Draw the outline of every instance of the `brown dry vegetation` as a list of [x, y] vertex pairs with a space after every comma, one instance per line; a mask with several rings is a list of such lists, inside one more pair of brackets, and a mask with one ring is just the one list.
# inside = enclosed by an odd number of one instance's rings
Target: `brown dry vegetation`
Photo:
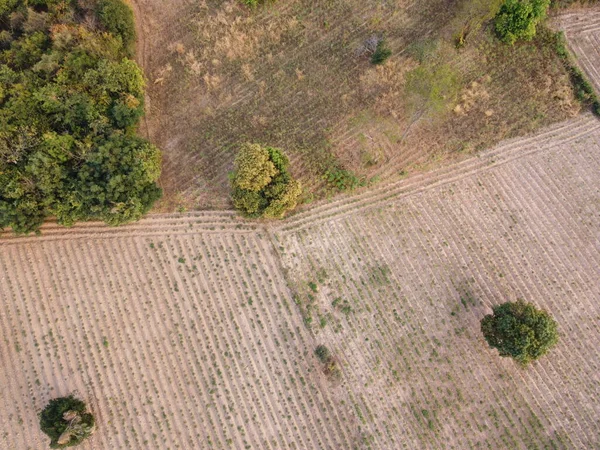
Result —
[[[193, 209], [228, 206], [227, 174], [231, 169], [237, 144], [250, 140], [281, 147], [291, 156], [293, 171], [317, 198], [330, 191], [322, 177], [329, 168], [342, 167], [367, 180], [392, 180], [409, 171], [430, 168], [431, 164], [487, 147], [496, 142], [572, 116], [578, 112], [564, 69], [543, 37], [512, 48], [499, 45], [486, 27], [471, 26], [464, 49], [456, 51], [452, 39], [465, 25], [479, 23], [471, 18], [474, 7], [481, 17], [489, 2], [478, 0], [377, 1], [367, 0], [289, 0], [269, 4], [254, 11], [235, 1], [173, 1], [167, 8], [161, 0], [135, 0], [141, 42], [137, 54], [149, 80], [147, 134], [164, 150], [165, 164], [162, 182], [166, 195], [161, 207], [168, 210], [179, 204]], [[413, 125], [419, 110], [405, 90], [406, 73], [420, 64], [427, 66], [443, 65], [456, 75], [456, 99], [448, 99], [447, 109], [437, 114], [428, 111]], [[356, 56], [366, 39], [374, 35], [385, 35], [394, 54], [387, 64], [377, 67], [370, 65], [368, 55]]]
[[[509, 142], [480, 156], [352, 197], [336, 199], [272, 228], [241, 222], [228, 212], [152, 216], [135, 225], [110, 229], [91, 222], [67, 230], [48, 223], [41, 237], [15, 237], [7, 233], [0, 238], [1, 355], [0, 448], [44, 448], [36, 414], [50, 398], [75, 392], [89, 404], [97, 419], [98, 431], [81, 448], [308, 449], [522, 448], [587, 449], [599, 447], [600, 389], [598, 351], [600, 339], [597, 279], [600, 193], [600, 123], [587, 114], [526, 139]], [[488, 348], [479, 331], [479, 320], [497, 303], [522, 297], [549, 311], [559, 323], [560, 343], [551, 353], [525, 370]], [[340, 373], [333, 377], [313, 353], [319, 343], [327, 346]], [[294, 300], [305, 314], [310, 301], [313, 320], [307, 328]]]

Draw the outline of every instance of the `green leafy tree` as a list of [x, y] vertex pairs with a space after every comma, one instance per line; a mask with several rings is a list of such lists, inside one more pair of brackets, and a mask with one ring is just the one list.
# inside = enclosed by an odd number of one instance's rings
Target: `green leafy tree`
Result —
[[530, 40], [535, 36], [537, 24], [546, 17], [547, 10], [551, 0], [505, 0], [500, 9], [495, 17], [494, 24], [497, 35], [504, 42], [511, 45], [518, 40]]
[[127, 51], [131, 51], [133, 45], [136, 37], [134, 18], [131, 8], [121, 0], [101, 0], [98, 4], [98, 16], [101, 23], [105, 29], [114, 35], [120, 37], [124, 47]]
[[245, 215], [249, 217], [282, 218], [286, 212], [295, 208], [302, 191], [301, 184], [292, 178], [288, 171], [289, 160], [280, 150], [270, 147], [264, 147], [258, 144], [244, 144], [240, 148], [234, 164], [234, 171], [231, 175], [232, 198], [234, 206]]
[[557, 325], [553, 318], [545, 311], [536, 309], [534, 305], [520, 301], [515, 302], [509, 302], [493, 307], [493, 314], [487, 315], [481, 320], [481, 330], [490, 347], [498, 349], [500, 356], [508, 356], [513, 358], [518, 362], [523, 365], [542, 356], [553, 346], [557, 343], [558, 339]]
[[0, 0], [0, 17], [7, 8], [23, 17], [22, 21], [10, 27], [4, 50], [0, 51], [0, 229], [9, 227], [19, 234], [37, 231], [46, 217], [53, 216], [63, 225], [70, 225], [81, 220], [102, 220], [113, 226], [139, 219], [161, 195], [157, 183], [160, 172], [160, 153], [158, 149], [135, 135], [135, 130], [144, 109], [144, 80], [142, 72], [135, 62], [131, 60], [119, 26], [105, 26], [110, 32], [101, 32], [86, 28], [83, 24], [86, 14], [100, 14], [107, 8], [129, 8], [119, 0], [101, 1], [96, 6], [52, 0], [36, 0], [41, 12], [31, 9], [32, 1], [20, 0], [3, 4]]
[[87, 411], [87, 408], [84, 402], [72, 396], [51, 399], [50, 401], [40, 414], [40, 429], [51, 438], [50, 448], [56, 449], [69, 447], [77, 445], [90, 436], [95, 431], [95, 421], [93, 415]]

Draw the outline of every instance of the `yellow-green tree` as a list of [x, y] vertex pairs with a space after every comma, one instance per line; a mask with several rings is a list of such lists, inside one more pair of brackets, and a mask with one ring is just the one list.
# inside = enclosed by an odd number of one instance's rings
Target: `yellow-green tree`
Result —
[[288, 171], [289, 160], [279, 149], [248, 143], [241, 146], [234, 164], [234, 171], [231, 175], [232, 198], [234, 207], [248, 217], [280, 218], [284, 217], [285, 213], [295, 208], [302, 191], [300, 182], [292, 178]]

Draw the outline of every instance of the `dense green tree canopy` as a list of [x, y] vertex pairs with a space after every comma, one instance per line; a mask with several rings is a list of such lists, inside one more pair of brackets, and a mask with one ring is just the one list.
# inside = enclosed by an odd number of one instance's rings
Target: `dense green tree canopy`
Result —
[[72, 396], [51, 399], [40, 415], [40, 429], [51, 438], [50, 448], [64, 448], [77, 445], [92, 434], [95, 429], [95, 420], [92, 414], [88, 412], [84, 402]]
[[300, 183], [292, 178], [287, 169], [289, 164], [288, 158], [278, 149], [270, 147], [264, 147], [258, 144], [243, 144], [235, 160], [235, 167], [231, 177], [232, 195], [234, 206], [245, 215], [249, 217], [282, 218], [286, 212], [295, 208], [302, 191]]
[[[161, 194], [156, 182], [160, 173], [160, 153], [154, 146], [135, 136], [135, 128], [143, 112], [144, 84], [142, 72], [134, 61], [127, 58], [134, 35], [131, 11], [120, 0], [83, 2], [62, 0], [0, 0], [0, 229], [8, 227], [19, 233], [36, 231], [46, 217], [55, 216], [60, 224], [69, 225], [80, 220], [102, 220], [113, 225], [139, 219]], [[100, 28], [89, 28], [86, 23], [101, 24]], [[129, 15], [118, 15], [125, 7]], [[118, 22], [111, 21], [116, 14]]]
[[547, 10], [550, 4], [550, 0], [505, 0], [495, 18], [495, 28], [499, 38], [504, 42], [512, 45], [519, 39], [530, 40], [535, 36], [537, 24], [545, 18]]
[[485, 316], [481, 322], [481, 329], [487, 342], [490, 346], [499, 350], [500, 356], [509, 356], [524, 365], [544, 355], [551, 347], [555, 345], [558, 339], [557, 325], [553, 318], [545, 311], [536, 309], [534, 305], [521, 301], [516, 302], [509, 302], [493, 307], [493, 314]]

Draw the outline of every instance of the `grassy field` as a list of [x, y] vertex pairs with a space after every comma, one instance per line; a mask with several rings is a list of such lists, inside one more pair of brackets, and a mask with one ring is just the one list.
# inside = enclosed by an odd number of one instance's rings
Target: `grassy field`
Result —
[[[44, 448], [36, 414], [50, 398], [74, 392], [88, 403], [97, 417], [98, 431], [82, 448], [313, 449], [515, 448], [564, 449], [599, 447], [599, 347], [597, 266], [600, 148], [600, 124], [587, 114], [523, 140], [512, 141], [472, 159], [356, 196], [338, 199], [298, 215], [274, 228], [243, 222], [227, 211], [155, 216], [119, 229], [88, 222], [68, 230], [48, 223], [41, 237], [0, 236], [1, 355], [0, 382], [6, 388], [0, 400], [0, 447], [9, 449]], [[549, 311], [558, 321], [561, 341], [551, 354], [525, 370], [486, 347], [479, 330], [479, 321], [495, 303], [524, 297]], [[332, 372], [313, 354], [318, 344], [327, 346], [338, 369]]]
[[[545, 32], [534, 41], [510, 48], [499, 44], [483, 21], [491, 2], [476, 0], [449, 2], [445, 0], [410, 1], [298, 0], [270, 3], [253, 11], [233, 0], [196, 2], [177, 0], [168, 9], [158, 0], [135, 0], [140, 40], [137, 54], [149, 80], [148, 115], [144, 131], [163, 149], [165, 161], [162, 185], [166, 194], [160, 209], [172, 211], [177, 206], [192, 208], [220, 208], [229, 206], [227, 177], [238, 145], [249, 140], [282, 147], [291, 156], [293, 173], [304, 181], [307, 201], [331, 195], [350, 186], [393, 180], [410, 172], [423, 170], [486, 148], [502, 139], [517, 136], [575, 115], [580, 109], [572, 94], [568, 77]], [[373, 37], [385, 37], [393, 55], [384, 66], [372, 66], [363, 45]], [[420, 80], [429, 78], [434, 86], [413, 85], [407, 81], [412, 77]], [[461, 32], [466, 36], [465, 46], [458, 50], [454, 43]], [[437, 99], [429, 99], [429, 92], [441, 88]]]

